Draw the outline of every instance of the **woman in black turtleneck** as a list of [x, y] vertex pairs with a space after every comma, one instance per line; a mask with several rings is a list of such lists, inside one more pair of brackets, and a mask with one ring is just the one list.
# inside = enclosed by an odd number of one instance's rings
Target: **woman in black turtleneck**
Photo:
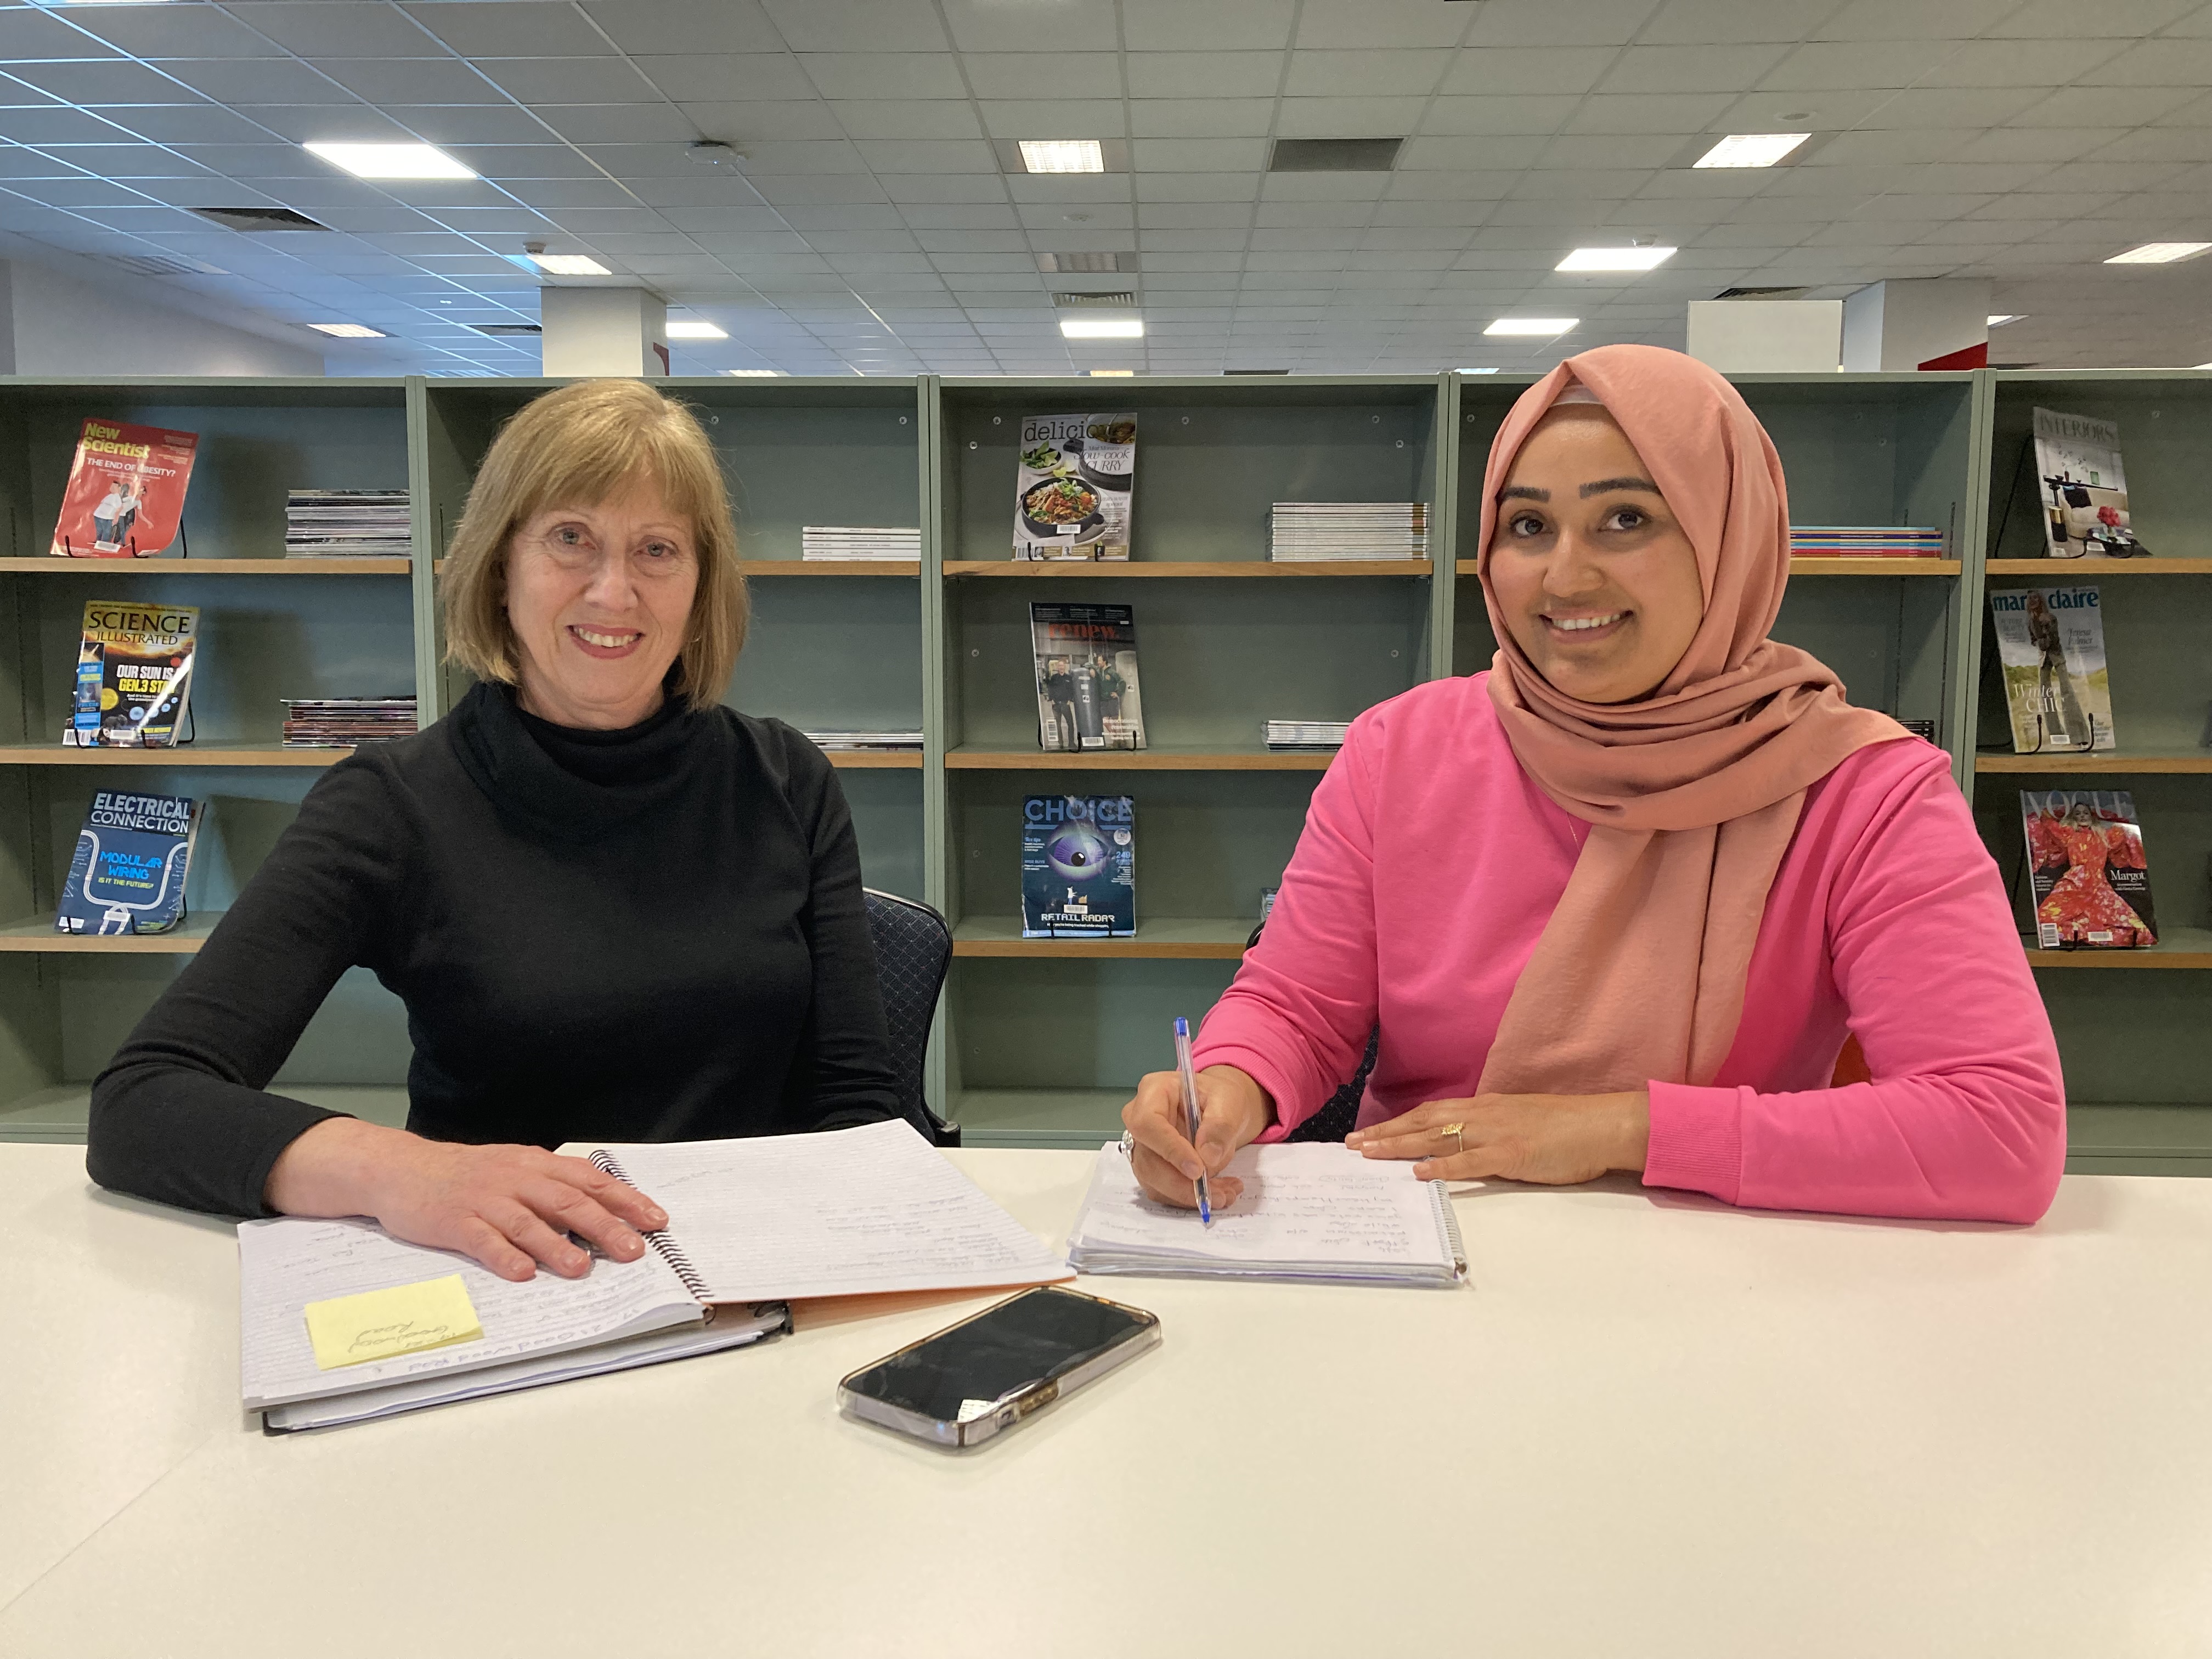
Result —
[[[738, 714], [718, 702], [744, 635], [744, 598], [718, 463], [696, 420], [640, 382], [594, 380], [548, 393], [508, 422], [480, 470], [441, 591], [451, 656], [480, 678], [447, 718], [413, 738], [367, 748], [329, 771], [200, 952], [133, 1032], [94, 1088], [88, 1168], [102, 1185], [176, 1205], [234, 1214], [373, 1215], [396, 1236], [468, 1252], [508, 1278], [528, 1278], [534, 1261], [573, 1277], [588, 1266], [571, 1232], [627, 1261], [665, 1218], [649, 1199], [550, 1147], [569, 1139], [661, 1140], [827, 1129], [897, 1115], [853, 828], [836, 775], [820, 750], [782, 723]], [[413, 1048], [408, 1131], [376, 1127], [263, 1091], [340, 973], [365, 964], [406, 1003]]]

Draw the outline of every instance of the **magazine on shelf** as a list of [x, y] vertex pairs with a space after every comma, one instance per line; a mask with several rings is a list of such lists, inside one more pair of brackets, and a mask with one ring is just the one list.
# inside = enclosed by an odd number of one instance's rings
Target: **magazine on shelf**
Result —
[[197, 607], [150, 605], [126, 600], [94, 600], [85, 605], [66, 744], [81, 747], [160, 747], [178, 743], [177, 730], [188, 718], [199, 612]]
[[321, 490], [293, 489], [288, 498], [285, 550], [288, 557], [402, 556], [411, 550], [411, 503], [406, 489]]
[[88, 417], [82, 424], [50, 547], [52, 556], [111, 558], [149, 557], [162, 554], [177, 538], [196, 452], [197, 434]]
[[417, 729], [417, 703], [414, 695], [399, 696], [283, 699], [285, 712], [282, 731], [283, 746], [319, 748], [352, 747], [366, 743], [393, 740], [415, 735]]
[[1030, 607], [1042, 747], [1046, 752], [1144, 749], [1146, 745], [1139, 678], [1133, 606], [1031, 603]]
[[1944, 531], [1934, 526], [1835, 526], [1792, 525], [1789, 531], [1791, 555], [1797, 557], [1943, 557], [1946, 550]]
[[1130, 557], [1130, 532], [1137, 428], [1135, 412], [1026, 416], [1020, 419], [1012, 552], [1017, 560], [1127, 560]]
[[1269, 532], [1271, 561], [1283, 562], [1425, 559], [1428, 556], [1426, 502], [1324, 502], [1278, 501], [1271, 507]]
[[71, 866], [58, 907], [56, 930], [61, 933], [107, 935], [167, 933], [185, 917], [185, 890], [191, 854], [203, 814], [202, 805], [190, 798], [103, 791], [96, 793], [76, 842]]
[[1132, 797], [1051, 795], [1024, 798], [1022, 839], [1023, 937], [1133, 937], [1135, 931], [1133, 818]]
[[1990, 599], [2015, 753], [2086, 752], [2115, 748], [2105, 647], [2096, 586], [1991, 590]]
[[2143, 842], [2131, 795], [2129, 792], [2056, 790], [2021, 793], [2021, 800], [2039, 948], [2141, 948], [2158, 942]]
[[2128, 494], [2116, 422], [2038, 408], [2033, 410], [2033, 446], [2048, 555], [2057, 559], [2094, 556], [2126, 557], [2147, 553], [2130, 529]]

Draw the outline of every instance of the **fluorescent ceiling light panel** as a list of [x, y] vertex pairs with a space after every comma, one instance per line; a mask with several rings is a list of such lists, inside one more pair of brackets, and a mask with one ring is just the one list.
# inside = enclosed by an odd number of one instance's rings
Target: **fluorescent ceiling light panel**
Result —
[[1576, 248], [1553, 269], [1561, 272], [1639, 272], [1650, 270], [1673, 256], [1678, 250], [1672, 246]]
[[357, 177], [371, 179], [472, 179], [479, 175], [432, 146], [423, 144], [310, 142], [302, 146], [308, 151]]
[[1500, 371], [1495, 367], [1462, 368], [1460, 372], [1465, 374], [1494, 374]]
[[1734, 134], [1726, 136], [1692, 164], [1696, 168], [1757, 168], [1774, 166], [1809, 137], [1808, 133], [1777, 133], [1770, 134]]
[[306, 325], [314, 331], [333, 337], [364, 339], [389, 337], [384, 332], [367, 326], [351, 323], [310, 323]]
[[1565, 333], [1577, 325], [1579, 319], [1573, 318], [1501, 318], [1495, 320], [1485, 329], [1486, 336], [1504, 336], [1552, 337]]
[[612, 274], [603, 265], [591, 256], [545, 254], [525, 255], [529, 262], [547, 274], [561, 276], [605, 276]]
[[1134, 371], [1127, 368], [1092, 368], [1088, 371], [1090, 377], [1133, 377]]
[[1985, 327], [1996, 327], [2021, 319], [2021, 314], [2013, 313], [2011, 314], [1993, 314], [1987, 316]]
[[2212, 247], [2212, 243], [2197, 242], [2154, 242], [2143, 244], [2106, 258], [2105, 264], [2164, 264], [2191, 258]]
[[1060, 328], [1064, 337], [1070, 339], [1125, 339], [1143, 337], [1144, 324], [1140, 319], [1066, 318], [1060, 320]]
[[1101, 143], [1095, 139], [1043, 141], [1020, 141], [1018, 146], [1026, 171], [1033, 174], [1097, 173], [1105, 171]]
[[781, 376], [783, 372], [771, 368], [732, 368], [725, 371], [726, 375], [740, 378], [766, 378]]
[[671, 320], [666, 325], [667, 337], [672, 340], [723, 339], [728, 337], [726, 331], [709, 321], [702, 319]]

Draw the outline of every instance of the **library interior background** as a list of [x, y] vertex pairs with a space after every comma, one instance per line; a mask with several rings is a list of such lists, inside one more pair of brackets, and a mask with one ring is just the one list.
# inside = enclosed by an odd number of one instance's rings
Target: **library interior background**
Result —
[[[1615, 342], [1687, 349], [1735, 380], [1786, 465], [1795, 556], [1778, 632], [1946, 750], [2004, 880], [2065, 1061], [2074, 1170], [2212, 1174], [2212, 6], [2177, 0], [156, 0], [0, 7], [0, 1139], [81, 1140], [91, 1079], [221, 918], [326, 766], [447, 710], [468, 681], [442, 662], [441, 561], [500, 422], [545, 388], [580, 375], [640, 375], [697, 410], [726, 465], [756, 619], [728, 700], [815, 736], [840, 769], [870, 885], [933, 905], [951, 925], [953, 959], [929, 1051], [928, 1098], [972, 1146], [1097, 1146], [1174, 1016], [1212, 1003], [1259, 926], [1345, 721], [1421, 682], [1486, 668], [1495, 647], [1473, 566], [1484, 458], [1514, 398], [1564, 357]], [[361, 969], [340, 982], [274, 1086], [387, 1123], [404, 1121], [410, 1042], [399, 1003]], [[71, 872], [89, 819], [184, 800], [190, 830], [182, 891], [122, 898]], [[1068, 829], [1026, 803], [1097, 801], [1096, 835], [1133, 836], [1133, 901], [1042, 902], [1023, 877]]]

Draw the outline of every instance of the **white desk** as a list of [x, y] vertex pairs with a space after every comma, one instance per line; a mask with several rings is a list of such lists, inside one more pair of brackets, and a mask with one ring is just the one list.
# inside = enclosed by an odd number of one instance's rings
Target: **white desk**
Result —
[[[842, 1654], [1571, 1655], [2128, 1656], [2212, 1654], [2212, 1182], [2075, 1176], [2036, 1230], [1926, 1227], [1738, 1212], [1633, 1189], [1492, 1189], [1460, 1199], [1473, 1285], [1456, 1292], [1113, 1279], [1095, 1284], [1163, 1316], [1164, 1347], [976, 1453], [954, 1455], [836, 1418], [836, 1379], [981, 1301], [814, 1318], [775, 1345], [319, 1434], [268, 1438], [237, 1408], [235, 1255], [229, 1228], [95, 1193], [73, 1147], [0, 1146], [0, 1656]], [[1030, 1227], [1057, 1238], [1079, 1200], [1085, 1154], [974, 1151], [954, 1156]]]

